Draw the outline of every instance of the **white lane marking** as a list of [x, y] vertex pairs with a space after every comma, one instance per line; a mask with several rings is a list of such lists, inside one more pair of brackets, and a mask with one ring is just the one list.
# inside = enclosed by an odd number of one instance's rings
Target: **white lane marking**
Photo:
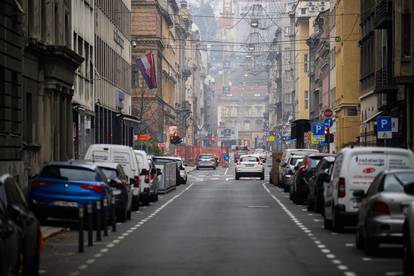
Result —
[[[183, 193], [189, 190], [193, 185], [194, 184], [192, 184], [178, 194], [173, 197], [165, 203], [152, 213], [150, 214], [145, 218], [140, 221], [137, 225], [132, 227], [120, 236], [112, 241], [112, 242], [106, 245], [106, 248], [101, 249], [100, 252], [102, 253], [95, 254], [95, 258], [101, 257], [104, 253], [108, 252], [109, 250], [110, 249], [114, 247], [121, 242], [122, 239], [127, 236], [131, 233], [135, 231], [136, 229], [149, 220], [156, 214], [171, 203], [176, 199], [180, 197]], [[85, 270], [85, 269], [89, 267], [87, 266], [94, 263], [96, 259], [89, 259], [82, 265], [77, 268], [80, 270]], [[71, 275], [78, 275], [81, 273], [78, 271], [74, 271], [76, 272], [71, 273]]]
[[403, 275], [403, 272], [386, 272], [385, 275], [388, 276], [392, 276]]
[[85, 262], [88, 264], [93, 264], [95, 261], [95, 259], [90, 259]]
[[263, 205], [253, 205], [249, 206], [246, 207], [250, 208], [269, 208], [269, 206]]
[[345, 246], [348, 247], [353, 247], [356, 245], [353, 243], [346, 243]]
[[363, 257], [362, 260], [365, 261], [372, 261], [372, 258], [367, 257]]
[[[357, 275], [353, 272], [347, 270], [349, 269], [347, 266], [343, 265], [341, 261], [337, 259], [335, 255], [330, 253], [331, 252], [322, 242], [318, 240], [314, 237], [310, 237], [325, 256], [329, 259], [331, 259], [333, 264], [337, 264], [337, 268], [342, 271], [344, 271], [345, 276], [346, 275]], [[262, 185], [263, 187], [267, 192], [276, 202], [288, 216], [301, 230], [307, 234], [310, 234], [311, 232], [307, 227], [303, 225], [295, 215], [280, 201], [276, 196], [272, 194], [266, 185], [268, 183], [263, 183]], [[302, 211], [307, 212], [307, 209], [302, 209]], [[329, 251], [323, 251], [321, 250], [326, 250], [325, 249]]]
[[45, 270], [41, 269], [40, 271], [39, 269], [39, 274], [45, 274], [48, 272]]
[[226, 168], [224, 175], [227, 175], [227, 173], [229, 169], [230, 168]]
[[76, 272], [73, 272], [69, 275], [74, 276], [80, 275], [80, 272], [78, 271], [74, 271]]

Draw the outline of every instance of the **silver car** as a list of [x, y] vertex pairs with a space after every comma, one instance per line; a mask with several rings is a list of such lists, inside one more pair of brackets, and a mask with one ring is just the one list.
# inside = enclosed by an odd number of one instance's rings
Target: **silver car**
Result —
[[284, 190], [285, 192], [289, 192], [291, 182], [295, 172], [295, 167], [302, 162], [305, 157], [306, 156], [293, 155], [293, 156], [289, 158], [283, 170], [284, 170], [282, 174], [283, 176], [284, 186]]
[[404, 211], [414, 200], [414, 196], [404, 192], [404, 187], [409, 184], [414, 182], [414, 170], [387, 170], [379, 174], [373, 181], [366, 193], [362, 190], [357, 190], [353, 192], [355, 198], [361, 200], [359, 206], [358, 221], [356, 235], [356, 245], [358, 249], [364, 249], [367, 255], [373, 254], [380, 243], [401, 243], [403, 235]]

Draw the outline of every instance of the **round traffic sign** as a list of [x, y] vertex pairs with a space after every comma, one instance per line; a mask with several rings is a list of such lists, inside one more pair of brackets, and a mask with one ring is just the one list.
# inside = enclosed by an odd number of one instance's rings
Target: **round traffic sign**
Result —
[[331, 109], [325, 109], [323, 112], [324, 117], [327, 118], [331, 118], [333, 115], [333, 110]]

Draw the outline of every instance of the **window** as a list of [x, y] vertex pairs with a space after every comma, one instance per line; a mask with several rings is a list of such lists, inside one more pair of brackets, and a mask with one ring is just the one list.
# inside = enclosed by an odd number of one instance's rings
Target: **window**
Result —
[[304, 106], [305, 104], [305, 109], [308, 109], [309, 107], [309, 93], [306, 89], [304, 95], [305, 95], [304, 99], [305, 97]]
[[25, 109], [26, 115], [26, 122], [25, 137], [25, 142], [30, 143], [32, 142], [32, 133], [33, 123], [32, 104], [32, 94], [30, 93], [26, 93], [26, 105]]
[[69, 181], [95, 181], [96, 179], [96, 175], [95, 171], [82, 168], [70, 167], [47, 166], [43, 170], [40, 175], [42, 177], [55, 179], [59, 179]]
[[357, 116], [358, 114], [358, 112], [357, 107], [348, 107], [347, 110], [347, 116]]
[[304, 72], [307, 73], [308, 71], [308, 54], [304, 54]]
[[304, 15], [306, 14], [306, 8], [301, 8], [301, 14]]
[[402, 59], [411, 57], [411, 13], [407, 12], [402, 13], [401, 27], [401, 31], [402, 51]]

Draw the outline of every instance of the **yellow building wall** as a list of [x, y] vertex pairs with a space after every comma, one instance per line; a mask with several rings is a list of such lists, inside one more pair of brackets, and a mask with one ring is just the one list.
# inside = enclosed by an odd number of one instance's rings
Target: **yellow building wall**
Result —
[[[308, 55], [308, 51], [309, 49], [306, 43], [306, 39], [308, 39], [309, 35], [309, 21], [306, 19], [302, 19], [297, 22], [296, 29], [296, 58], [295, 62], [296, 70], [296, 103], [296, 119], [309, 119], [309, 78], [307, 72], [305, 72], [305, 55]], [[305, 106], [305, 91], [308, 91], [308, 99], [307, 106]]]
[[337, 152], [346, 144], [356, 141], [359, 135], [360, 117], [358, 113], [354, 116], [348, 116], [348, 107], [357, 107], [359, 103], [360, 81], [360, 49], [358, 46], [358, 41], [360, 38], [360, 18], [358, 14], [360, 10], [360, 0], [340, 0], [336, 2], [336, 37], [340, 39], [336, 44], [335, 63], [336, 61], [336, 94], [335, 98], [336, 126], [337, 133], [336, 138]]

